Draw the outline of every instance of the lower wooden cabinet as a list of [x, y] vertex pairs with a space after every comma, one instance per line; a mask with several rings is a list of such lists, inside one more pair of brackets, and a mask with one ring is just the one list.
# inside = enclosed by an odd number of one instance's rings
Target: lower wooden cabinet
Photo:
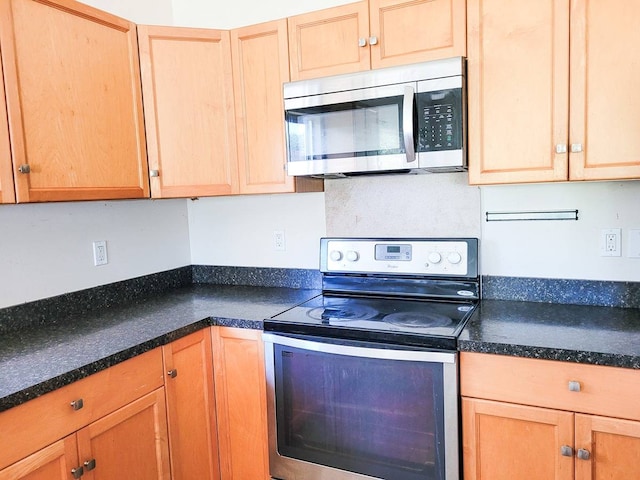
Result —
[[165, 373], [165, 383], [171, 457], [172, 480], [220, 480], [217, 437], [211, 338], [209, 329], [203, 329], [163, 346]]
[[266, 387], [264, 363], [264, 351], [261, 331], [221, 327], [214, 327], [212, 331], [215, 378], [215, 390], [217, 410], [221, 476], [223, 480], [249, 479], [254, 480], [269, 479], [268, 458], [268, 442], [266, 404]]
[[40, 450], [4, 469], [0, 470], [0, 480], [68, 480], [72, 474], [71, 472], [79, 466], [78, 459], [76, 434], [60, 440]]
[[[480, 354], [462, 353], [461, 358], [461, 380], [464, 480], [635, 480], [640, 478], [640, 410], [637, 406], [639, 384], [636, 370]], [[619, 418], [603, 414], [628, 417]]]

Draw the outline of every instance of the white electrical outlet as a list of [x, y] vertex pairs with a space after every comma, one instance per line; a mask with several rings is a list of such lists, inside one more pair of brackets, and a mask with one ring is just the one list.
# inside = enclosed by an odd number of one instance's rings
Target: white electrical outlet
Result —
[[94, 241], [93, 244], [94, 266], [106, 265], [108, 263], [107, 246], [106, 241]]
[[629, 258], [640, 258], [640, 229], [633, 229], [629, 230], [628, 239], [628, 245], [627, 250]]
[[601, 256], [621, 256], [621, 228], [613, 228], [611, 229], [603, 229], [601, 232]]
[[279, 251], [285, 251], [286, 249], [285, 236], [285, 232], [282, 230], [276, 230], [278, 231], [274, 231], [274, 250]]

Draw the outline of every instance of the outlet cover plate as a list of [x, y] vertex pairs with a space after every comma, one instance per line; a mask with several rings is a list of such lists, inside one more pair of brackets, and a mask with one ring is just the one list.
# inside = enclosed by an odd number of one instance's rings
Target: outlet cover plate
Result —
[[630, 229], [628, 235], [628, 250], [627, 248], [629, 258], [640, 258], [640, 229]]
[[617, 257], [621, 256], [621, 228], [611, 228], [609, 229], [601, 229], [601, 256], [610, 257]]

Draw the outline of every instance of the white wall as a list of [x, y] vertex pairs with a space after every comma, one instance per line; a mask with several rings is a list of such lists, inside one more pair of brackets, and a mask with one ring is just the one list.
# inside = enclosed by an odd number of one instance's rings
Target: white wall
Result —
[[[307, 193], [303, 194], [288, 194], [206, 198], [188, 202], [191, 258], [192, 264], [239, 266], [304, 268], [317, 268], [319, 238], [325, 235], [325, 221], [324, 198], [322, 193]], [[276, 251], [274, 247], [274, 234], [276, 230], [285, 232], [285, 251]]]
[[[12, 205], [0, 205], [0, 308], [183, 266], [190, 264], [187, 206], [185, 200], [76, 202]], [[107, 240], [109, 264], [94, 267], [92, 243], [96, 240]]]
[[[496, 275], [628, 281], [640, 281], [640, 259], [628, 257], [628, 233], [630, 229], [640, 229], [640, 181], [622, 182], [576, 182], [551, 184], [482, 187], [482, 212], [491, 211], [517, 211], [579, 209], [579, 221], [544, 221], [482, 222], [482, 270], [484, 274]], [[607, 228], [622, 228], [622, 257], [601, 257], [600, 252], [601, 230]]]
[[78, 0], [84, 3], [140, 24], [161, 25], [173, 25], [172, 0]]
[[355, 0], [277, 0], [267, 1], [245, 0], [173, 0], [173, 9], [174, 25], [179, 26], [228, 29], [245, 26], [286, 17], [343, 4], [351, 3]]

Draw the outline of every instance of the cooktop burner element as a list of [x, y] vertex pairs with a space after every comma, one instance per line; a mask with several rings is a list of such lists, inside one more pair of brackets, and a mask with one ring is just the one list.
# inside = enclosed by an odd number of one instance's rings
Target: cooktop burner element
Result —
[[264, 321], [265, 331], [382, 343], [412, 345], [449, 350], [456, 350], [457, 337], [472, 314], [479, 298], [478, 249], [477, 239], [346, 239], [322, 238], [320, 270], [323, 274], [323, 294]]

